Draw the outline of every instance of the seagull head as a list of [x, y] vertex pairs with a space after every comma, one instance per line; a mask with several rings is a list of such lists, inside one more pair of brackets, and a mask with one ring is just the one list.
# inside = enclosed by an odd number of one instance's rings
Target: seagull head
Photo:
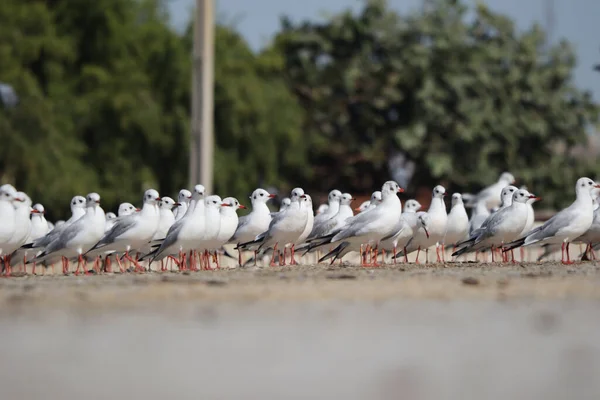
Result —
[[433, 198], [442, 198], [446, 195], [446, 191], [444, 187], [440, 185], [437, 185], [433, 190]]
[[405, 202], [404, 208], [404, 212], [406, 212], [413, 213], [418, 211], [422, 206], [417, 200], [413, 199], [410, 199]]
[[144, 204], [157, 205], [158, 203], [161, 199], [159, 195], [158, 191], [157, 191], [153, 189], [149, 189], [144, 192], [143, 198], [143, 202]]
[[378, 205], [382, 200], [382, 192], [380, 191], [374, 191], [371, 196], [370, 201], [370, 203], [367, 207], [372, 204], [374, 205]]
[[205, 202], [206, 207], [209, 208], [220, 208], [223, 202], [220, 197], [221, 196], [216, 195], [213, 195], [206, 197]]
[[45, 209], [43, 205], [39, 203], [36, 203], [32, 208], [31, 213], [34, 215], [42, 215], [45, 213]]
[[517, 181], [516, 180], [512, 174], [508, 172], [503, 172], [500, 176], [498, 181], [507, 185], [513, 184]]
[[586, 177], [582, 177], [577, 180], [576, 187], [576, 193], [577, 197], [587, 194], [594, 198], [594, 195], [600, 187], [600, 185], [596, 184], [592, 179]]
[[78, 195], [73, 197], [70, 204], [71, 210], [73, 213], [77, 208], [84, 209], [86, 206], [86, 198], [82, 196]]
[[117, 218], [116, 214], [112, 212], [109, 212], [105, 214], [106, 221], [107, 220], [112, 220]]
[[189, 203], [192, 197], [192, 193], [188, 190], [186, 189], [182, 189], [179, 191], [178, 198], [178, 202], [181, 203]]
[[192, 199], [196, 200], [203, 199], [205, 195], [205, 188], [203, 185], [199, 184], [195, 186], [192, 195]]
[[335, 189], [331, 191], [330, 192], [328, 196], [328, 201], [329, 205], [333, 204], [334, 203], [339, 203], [341, 200], [342, 195], [341, 191]]
[[350, 193], [343, 193], [341, 197], [341, 202], [339, 202], [343, 205], [349, 205], [355, 200]]
[[303, 195], [304, 197], [304, 190], [301, 188], [294, 188], [291, 192], [290, 200], [293, 202], [301, 201], [300, 200], [300, 199]]
[[100, 204], [100, 196], [98, 193], [92, 192], [93, 193], [89, 193], [86, 197], [86, 206], [95, 208], [99, 206]]
[[383, 199], [389, 196], [394, 196], [398, 193], [400, 193], [404, 192], [404, 189], [399, 186], [397, 182], [393, 181], [388, 181], [383, 184], [381, 192], [382, 196], [382, 200]]
[[524, 189], [521, 189], [516, 191], [513, 195], [512, 202], [515, 203], [515, 202], [520, 203], [527, 203], [531, 200], [536, 198], [536, 196], [532, 194], [528, 191]]
[[166, 197], [161, 197], [161, 199], [159, 203], [159, 207], [162, 209], [168, 210], [172, 210], [177, 204], [172, 198], [165, 196]]
[[127, 202], [120, 204], [117, 215], [120, 217], [130, 215], [134, 213], [139, 210], [132, 204]]
[[267, 191], [261, 188], [257, 188], [252, 194], [250, 197], [251, 202], [254, 204], [261, 203], [265, 203], [269, 200], [277, 196], [273, 195], [275, 194], [271, 194]]
[[510, 185], [502, 189], [501, 196], [501, 207], [510, 206], [512, 203], [514, 194], [519, 190], [517, 187]]

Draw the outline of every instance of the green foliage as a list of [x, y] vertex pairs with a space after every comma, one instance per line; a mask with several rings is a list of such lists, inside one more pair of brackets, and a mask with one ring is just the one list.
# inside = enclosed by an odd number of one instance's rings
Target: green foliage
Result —
[[[147, 187], [155, 187], [166, 195], [175, 196], [180, 188], [187, 186], [191, 68], [191, 28], [182, 36], [169, 26], [164, 2], [159, 0], [101, 0], [86, 2], [76, 0], [36, 1], [5, 0], [0, 10], [0, 81], [13, 85], [20, 98], [20, 105], [11, 109], [0, 109], [0, 182], [11, 182], [45, 205], [52, 217], [64, 217], [69, 212], [65, 205], [72, 195], [98, 191], [106, 208], [114, 209], [121, 201], [136, 201]], [[216, 37], [215, 129], [216, 135], [216, 190], [223, 195], [234, 195], [243, 200], [259, 181], [286, 186], [304, 160], [301, 138], [302, 111], [281, 77], [284, 64], [282, 57], [276, 53], [253, 54], [243, 40], [228, 28], [219, 26]], [[282, 154], [286, 146], [295, 146], [295, 153]]]
[[[400, 16], [388, 9], [385, 1], [369, 1], [357, 15], [347, 11], [323, 23], [303, 22], [297, 25], [285, 18], [275, 45], [285, 53], [287, 80], [308, 113], [304, 128], [311, 147], [310, 159], [318, 178], [323, 178], [334, 169], [338, 175], [329, 178], [345, 189], [369, 191], [388, 174], [386, 161], [393, 152], [402, 151], [417, 165], [411, 186], [433, 186], [440, 181], [454, 190], [463, 190], [494, 181], [502, 170], [510, 170], [532, 188], [541, 187], [549, 204], [556, 204], [573, 195], [564, 188], [571, 187], [578, 174], [594, 172], [570, 155], [573, 146], [586, 142], [586, 129], [597, 120], [597, 108], [589, 94], [576, 89], [572, 80], [575, 57], [572, 47], [565, 41], [551, 47], [546, 43], [544, 31], [536, 25], [522, 32], [516, 30], [511, 20], [478, 4], [473, 18], [466, 18], [467, 7], [459, 1], [438, 0], [429, 2], [423, 11], [406, 16]], [[322, 190], [326, 190], [332, 183], [325, 178]], [[560, 170], [565, 165], [574, 166], [570, 171]]]

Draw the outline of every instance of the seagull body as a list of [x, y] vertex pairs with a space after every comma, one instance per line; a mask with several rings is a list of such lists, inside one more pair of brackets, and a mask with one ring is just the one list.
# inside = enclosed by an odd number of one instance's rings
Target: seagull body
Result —
[[476, 237], [471, 237], [459, 250], [451, 255], [458, 256], [467, 252], [485, 249], [491, 247], [493, 252], [495, 248], [500, 248], [514, 239], [518, 238], [526, 224], [528, 211], [527, 202], [537, 197], [526, 190], [521, 189], [514, 192], [511, 205], [503, 208], [491, 216], [487, 223], [479, 230]]
[[328, 206], [326, 210], [317, 214], [313, 219], [312, 230], [308, 236], [308, 238], [313, 238], [319, 236], [318, 233], [321, 229], [321, 225], [327, 221], [332, 218], [338, 213], [340, 206], [342, 195], [341, 191], [335, 189], [329, 192], [328, 199]]
[[452, 204], [451, 209], [448, 215], [447, 225], [444, 240], [444, 245], [449, 246], [454, 246], [459, 242], [467, 238], [469, 227], [469, 219], [463, 203], [462, 197], [460, 193], [454, 193], [452, 196]]
[[576, 186], [576, 200], [568, 207], [559, 212], [539, 227], [532, 230], [522, 238], [508, 244], [505, 251], [513, 249], [517, 247], [530, 245], [535, 243], [542, 244], [561, 244], [562, 252], [562, 262], [566, 264], [572, 263], [569, 253], [569, 244], [585, 233], [591, 226], [594, 218], [593, 207], [593, 194], [600, 186], [591, 179], [584, 177], [578, 179]]
[[68, 259], [78, 257], [78, 271], [84, 261], [82, 255], [98, 242], [104, 233], [105, 218], [105, 214], [100, 204], [100, 196], [96, 193], [91, 193], [86, 196], [86, 212], [84, 216], [62, 229], [58, 237], [45, 247], [43, 251], [29, 262], [45, 262], [51, 264], [63, 256], [63, 271], [66, 272], [68, 267]]
[[17, 195], [17, 191], [10, 185], [4, 184], [0, 189], [0, 256], [7, 253], [6, 249], [7, 243], [13, 235], [16, 226], [15, 213], [16, 215], [15, 204]]
[[351, 218], [343, 228], [331, 238], [330, 243], [336, 247], [319, 260], [320, 262], [328, 259], [333, 258], [332, 262], [342, 257], [346, 253], [360, 249], [360, 246], [368, 244], [374, 247], [384, 238], [394, 233], [401, 215], [401, 202], [396, 193], [404, 191], [395, 181], [387, 181], [383, 186], [381, 192], [381, 202], [373, 208], [363, 212]]
[[252, 206], [252, 211], [245, 216], [239, 218], [239, 220], [237, 228], [230, 240], [231, 243], [244, 243], [254, 240], [258, 235], [267, 231], [271, 220], [271, 212], [267, 205], [267, 201], [275, 197], [275, 196], [263, 189], [259, 188], [254, 191], [250, 197]]
[[[436, 245], [437, 262], [442, 261], [439, 250], [439, 244], [443, 241], [446, 230], [448, 217], [445, 204], [443, 198], [446, 193], [444, 186], [439, 185], [434, 188], [431, 203], [427, 213], [429, 217], [430, 221], [427, 232], [422, 228], [417, 229], [414, 233], [413, 239], [406, 247], [406, 251], [405, 255], [409, 254], [415, 251], [426, 250], [431, 246]], [[418, 262], [418, 253], [417, 260]]]
[[133, 249], [140, 249], [150, 241], [156, 232], [158, 227], [159, 217], [158, 202], [161, 200], [157, 191], [153, 189], [145, 190], [143, 198], [143, 206], [140, 212], [135, 213], [117, 218], [115, 223], [111, 230], [105, 233], [93, 247], [84, 254], [90, 256], [108, 252], [126, 253], [126, 258], [135, 264], [137, 269], [140, 269], [140, 265], [129, 256], [129, 251]]
[[[306, 215], [306, 221], [305, 226], [301, 234], [294, 244], [297, 245], [302, 244], [306, 240], [313, 230], [315, 217], [314, 214], [311, 195], [305, 194], [303, 199], [301, 201], [301, 208]], [[340, 207], [339, 202], [337, 207], [338, 211]]]
[[186, 213], [189, 206], [190, 201], [192, 197], [192, 193], [186, 189], [181, 189], [178, 195], [177, 207], [174, 212], [174, 216], [176, 221], [182, 218]]
[[503, 172], [500, 176], [497, 182], [490, 186], [484, 189], [474, 196], [467, 204], [467, 206], [471, 207], [480, 202], [484, 204], [487, 209], [490, 210], [500, 205], [499, 201], [501, 192], [503, 188], [514, 183], [515, 179], [513, 175], [507, 172]]
[[161, 197], [158, 207], [159, 213], [159, 218], [158, 225], [156, 231], [151, 240], [155, 240], [164, 239], [166, 236], [168, 231], [175, 221], [175, 216], [172, 210], [174, 207], [178, 207], [178, 203], [175, 202], [172, 198], [168, 197]]
[[7, 240], [3, 246], [3, 251], [7, 254], [11, 254], [25, 244], [30, 233], [31, 229], [31, 220], [30, 218], [32, 210], [32, 200], [23, 192], [17, 192], [15, 199], [15, 225], [12, 236]]
[[194, 250], [213, 252], [219, 243], [218, 237], [221, 226], [221, 209], [223, 202], [219, 196], [215, 195], [210, 195], [205, 200], [205, 206], [204, 210], [205, 216], [204, 218], [205, 228]]
[[183, 257], [183, 251], [196, 248], [197, 241], [201, 236], [202, 231], [204, 227], [204, 201], [205, 189], [203, 185], [196, 185], [193, 190], [192, 197], [185, 215], [180, 219], [175, 221], [167, 233], [166, 237], [156, 249], [156, 250], [144, 256], [150, 258], [150, 263], [178, 253]]

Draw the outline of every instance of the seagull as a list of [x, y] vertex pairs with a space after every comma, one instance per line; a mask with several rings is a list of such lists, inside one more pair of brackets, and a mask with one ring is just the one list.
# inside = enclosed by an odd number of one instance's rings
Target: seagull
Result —
[[178, 199], [177, 203], [178, 205], [174, 212], [175, 219], [176, 221], [182, 218], [186, 213], [189, 206], [190, 201], [192, 197], [192, 193], [186, 189], [181, 189], [178, 195]]
[[4, 267], [7, 275], [11, 275], [11, 254], [25, 244], [30, 233], [31, 229], [31, 222], [30, 218], [32, 209], [31, 207], [32, 203], [31, 199], [23, 192], [17, 192], [14, 198], [15, 201], [13, 203], [15, 208], [14, 219], [14, 228], [11, 237], [2, 244], [2, 250], [6, 255], [4, 261]]
[[440, 255], [440, 243], [443, 241], [446, 230], [448, 216], [443, 198], [446, 194], [446, 190], [443, 186], [439, 185], [433, 189], [431, 203], [427, 213], [429, 216], [430, 222], [428, 226], [428, 236], [423, 229], [417, 229], [414, 233], [413, 239], [406, 247], [407, 253], [403, 254], [404, 256], [417, 250], [417, 264], [420, 250], [426, 250], [434, 244], [436, 247], [437, 262], [443, 261]]
[[[32, 244], [36, 240], [46, 235], [50, 230], [48, 223], [45, 218], [45, 210], [42, 204], [36, 203], [31, 210], [31, 229], [28, 237], [24, 244]], [[10, 258], [13, 260], [22, 260], [23, 264], [25, 264], [28, 256], [33, 251], [22, 247], [14, 251]], [[36, 265], [34, 263], [32, 272], [35, 276], [35, 269]]]
[[499, 211], [492, 215], [485, 225], [477, 231], [476, 235], [470, 237], [459, 250], [453, 253], [452, 256], [458, 256], [470, 251], [475, 251], [491, 247], [493, 257], [495, 248], [502, 248], [504, 244], [518, 238], [526, 224], [528, 211], [527, 202], [537, 197], [526, 190], [520, 189], [513, 194], [511, 205], [500, 209]]
[[169, 229], [175, 221], [175, 216], [172, 210], [179, 207], [180, 203], [174, 201], [172, 198], [166, 196], [161, 198], [158, 205], [159, 213], [159, 220], [157, 229], [151, 240], [157, 240], [165, 238]]
[[73, 197], [70, 203], [70, 207], [72, 215], [67, 221], [62, 221], [62, 223], [57, 223], [53, 229], [49, 231], [46, 235], [36, 239], [31, 243], [26, 244], [21, 247], [21, 250], [35, 253], [37, 255], [48, 245], [53, 241], [59, 237], [63, 229], [64, 229], [86, 214], [86, 198], [78, 195]]
[[[354, 216], [353, 210], [350, 205], [355, 199], [348, 193], [342, 194], [338, 211], [335, 215], [326, 221], [325, 221], [318, 227], [314, 227], [310, 235], [307, 239], [308, 243], [315, 239], [318, 239], [324, 236], [327, 236], [341, 229], [346, 223], [348, 219]], [[311, 250], [310, 248], [307, 252]]]
[[[381, 203], [373, 208], [363, 212], [351, 218], [348, 222], [348, 224], [332, 237], [329, 243], [337, 246], [318, 261], [321, 262], [331, 258], [336, 259], [341, 259], [347, 252], [359, 250], [362, 244], [367, 244], [373, 246], [386, 237], [395, 232], [394, 230], [401, 215], [401, 202], [396, 193], [405, 191], [394, 181], [388, 181], [384, 183], [381, 192]], [[373, 265], [377, 265], [376, 257]], [[366, 263], [361, 259], [362, 266]]]
[[175, 221], [167, 233], [166, 237], [156, 249], [142, 258], [150, 258], [150, 263], [178, 253], [180, 260], [178, 263], [181, 267], [185, 267], [185, 251], [196, 248], [197, 241], [201, 238], [202, 233], [204, 229], [204, 205], [205, 187], [199, 184], [194, 187], [188, 209], [185, 215], [180, 219]]
[[78, 257], [78, 266], [76, 272], [77, 275], [80, 269], [85, 263], [83, 256], [104, 234], [105, 216], [104, 211], [100, 205], [100, 196], [96, 193], [91, 193], [86, 196], [86, 211], [85, 215], [70, 224], [60, 231], [59, 236], [46, 246], [43, 251], [34, 258], [27, 262], [48, 262], [52, 263], [59, 258], [63, 258], [63, 272], [67, 274], [69, 258]]
[[363, 202], [359, 206], [354, 209], [354, 211], [358, 211], [356, 212], [361, 213], [367, 210], [370, 205], [370, 200], [367, 200]]
[[467, 207], [473, 207], [476, 203], [483, 202], [484, 206], [489, 210], [499, 206], [499, 202], [500, 194], [503, 188], [514, 183], [515, 179], [511, 173], [507, 172], [503, 172], [500, 176], [497, 182], [490, 186], [489, 186], [478, 193], [467, 203]]
[[328, 208], [323, 212], [319, 213], [314, 217], [313, 226], [312, 230], [308, 236], [310, 238], [317, 237], [315, 232], [319, 230], [321, 224], [336, 215], [339, 209], [342, 196], [341, 191], [335, 189], [331, 190], [328, 196]]
[[[15, 202], [18, 202], [17, 197], [17, 191], [10, 185], [6, 184], [1, 186], [0, 189], [0, 255], [4, 254], [9, 255], [5, 248], [13, 234], [16, 227], [15, 214]], [[6, 263], [8, 260], [5, 255], [4, 257]]]
[[[306, 223], [303, 232], [294, 244], [294, 251], [296, 245], [299, 245], [303, 244], [313, 230], [315, 217], [314, 215], [312, 199], [310, 195], [305, 194], [301, 201], [301, 209], [303, 209], [306, 215]], [[337, 207], [339, 213], [340, 206], [339, 201]], [[292, 264], [294, 264], [293, 254], [292, 256]], [[344, 196], [340, 195], [340, 200]], [[285, 257], [285, 251], [284, 254]]]
[[[139, 249], [150, 241], [156, 232], [159, 221], [159, 216], [158, 203], [161, 199], [157, 191], [153, 189], [147, 189], [143, 196], [143, 206], [141, 211], [117, 219], [113, 227], [92, 247], [83, 255], [96, 254], [100, 251], [105, 253], [110, 252], [125, 253], [124, 257], [136, 266], [136, 270], [138, 271], [143, 269], [137, 260], [133, 259], [128, 252], [133, 249]], [[120, 269], [124, 271], [119, 258], [117, 258]]]
[[[304, 208], [300, 208], [300, 200], [305, 197], [303, 188], [294, 188], [291, 193], [290, 200], [290, 205], [283, 210], [274, 215], [267, 231], [260, 235], [255, 240], [237, 245], [236, 249], [244, 249], [259, 243], [258, 251], [266, 250], [273, 246], [273, 254], [276, 254], [278, 246], [286, 248], [290, 246], [290, 250], [292, 257], [292, 265], [295, 261], [293, 257], [295, 243], [302, 234], [307, 224], [308, 216]], [[274, 266], [274, 257], [270, 261], [270, 266]]]
[[[216, 195], [207, 196], [204, 202], [204, 224], [205, 228], [200, 237], [197, 245], [190, 250], [196, 250], [200, 254], [204, 253], [204, 262], [205, 268], [210, 269], [210, 265], [209, 254], [214, 250], [218, 243], [218, 235], [220, 230], [221, 220], [221, 215], [220, 210], [222, 206], [223, 202], [220, 196]], [[191, 262], [192, 268], [195, 268], [195, 258]], [[202, 257], [200, 260], [202, 266]]]
[[593, 209], [592, 192], [596, 191], [600, 186], [591, 179], [586, 177], [582, 177], [577, 180], [575, 189], [576, 193], [576, 200], [568, 207], [560, 211], [538, 228], [533, 229], [523, 237], [510, 243], [508, 243], [504, 251], [508, 251], [521, 246], [527, 246], [535, 243], [542, 244], [555, 244], [560, 243], [562, 254], [561, 261], [565, 264], [572, 264], [569, 253], [569, 244], [585, 233], [591, 227], [594, 216]]
[[463, 203], [462, 196], [459, 192], [452, 195], [452, 204], [450, 212], [448, 215], [447, 225], [444, 240], [444, 246], [452, 246], [456, 247], [456, 244], [467, 238], [469, 225], [469, 219]]
[[[266, 203], [276, 196], [261, 188], [257, 188], [250, 197], [252, 207], [252, 211], [245, 216], [239, 217], [239, 220], [236, 231], [228, 242], [238, 244], [252, 241], [259, 235], [267, 231], [272, 218], [271, 213]], [[242, 263], [241, 251], [238, 251], [238, 262], [241, 267]], [[256, 251], [253, 259], [256, 261]], [[282, 201], [282, 207], [286, 207]]]
[[[224, 244], [228, 243], [236, 231], [239, 223], [239, 219], [237, 214], [237, 210], [242, 209], [246, 209], [246, 206], [240, 204], [236, 198], [232, 197], [226, 197], [221, 204], [220, 213], [220, 228], [216, 240], [217, 243], [214, 248], [215, 249], [221, 248]], [[217, 262], [217, 269], [218, 267], [218, 259], [215, 255], [215, 259]]]
[[584, 251], [584, 255], [589, 251], [593, 260], [596, 258], [594, 252], [594, 247], [600, 240], [600, 208], [597, 208], [593, 213], [594, 216], [593, 221], [590, 227], [584, 234], [577, 238], [577, 242], [581, 242], [586, 244], [586, 250]]
[[124, 202], [126, 203], [121, 203], [118, 209], [117, 215], [111, 212], [105, 214], [106, 219], [105, 228], [105, 233], [111, 230], [115, 224], [117, 222], [118, 218], [133, 214], [134, 212], [141, 211], [130, 203]]
[[327, 204], [320, 204], [318, 208], [316, 213], [317, 215], [327, 211], [329, 207], [329, 205]]
[[403, 210], [404, 213], [415, 213], [419, 210], [420, 210], [422, 206], [417, 200], [413, 199], [410, 199], [405, 202]]

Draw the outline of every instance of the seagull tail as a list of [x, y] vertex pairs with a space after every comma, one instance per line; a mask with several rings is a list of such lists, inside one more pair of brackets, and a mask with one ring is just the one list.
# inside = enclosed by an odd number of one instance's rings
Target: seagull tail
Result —
[[518, 239], [509, 243], [504, 247], [503, 252], [506, 252], [512, 250], [512, 249], [520, 247], [524, 245], [527, 237], [526, 235], [525, 237]]
[[333, 261], [335, 261], [342, 252], [349, 246], [349, 242], [342, 242], [336, 247], [320, 259], [319, 258], [319, 263], [327, 260], [333, 257]]

